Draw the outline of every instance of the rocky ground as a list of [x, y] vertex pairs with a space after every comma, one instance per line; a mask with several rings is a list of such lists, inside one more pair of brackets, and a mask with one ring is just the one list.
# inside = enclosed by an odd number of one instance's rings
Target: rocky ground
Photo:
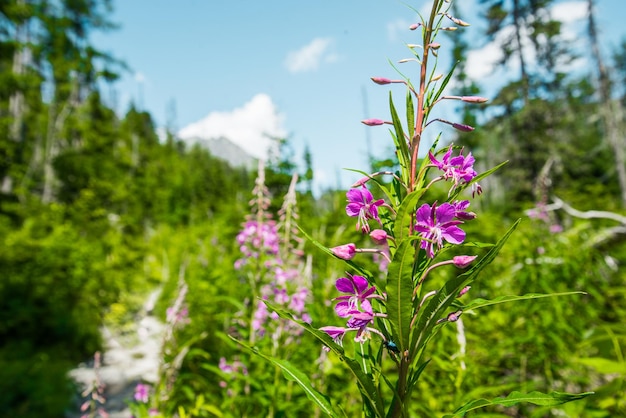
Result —
[[[130, 418], [131, 414], [127, 405], [133, 398], [134, 390], [137, 384], [142, 382], [151, 384], [155, 382], [157, 377], [164, 326], [152, 313], [153, 308], [158, 295], [158, 291], [153, 293], [145, 304], [142, 315], [138, 318], [132, 331], [122, 334], [107, 328], [102, 329], [105, 346], [102, 355], [102, 364], [98, 371], [101, 383], [104, 384], [104, 396], [106, 400], [104, 407], [110, 418]], [[70, 376], [78, 385], [82, 392], [87, 388], [92, 386], [96, 378], [93, 358], [70, 372]], [[77, 418], [81, 417], [80, 406], [85, 399], [77, 392], [76, 411], [66, 414], [66, 418]]]

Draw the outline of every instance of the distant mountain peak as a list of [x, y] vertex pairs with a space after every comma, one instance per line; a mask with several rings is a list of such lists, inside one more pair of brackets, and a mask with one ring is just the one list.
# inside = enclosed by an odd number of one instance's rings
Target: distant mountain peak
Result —
[[202, 138], [194, 137], [185, 139], [187, 142], [197, 144], [206, 149], [214, 156], [224, 160], [234, 167], [243, 167], [253, 169], [257, 163], [257, 159], [245, 151], [238, 145], [226, 137], [221, 136], [216, 138]]

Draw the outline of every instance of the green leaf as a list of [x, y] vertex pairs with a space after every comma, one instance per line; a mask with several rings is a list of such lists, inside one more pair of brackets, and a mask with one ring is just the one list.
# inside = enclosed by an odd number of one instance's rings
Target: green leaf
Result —
[[[411, 158], [408, 147], [407, 141], [404, 134], [402, 126], [393, 102], [391, 90], [389, 96], [389, 102], [391, 115], [395, 133], [391, 133], [396, 147], [399, 164], [401, 168], [400, 172], [406, 177], [408, 174], [411, 162]], [[405, 184], [409, 184], [409, 179], [402, 177]]]
[[533, 293], [522, 295], [506, 295], [495, 298], [496, 299], [487, 300], [479, 298], [473, 300], [466, 305], [462, 306], [462, 310], [466, 311], [507, 302], [534, 299], [553, 297], [575, 295], [585, 295], [585, 292], [577, 291], [573, 291], [571, 292], [566, 292], [546, 294], [541, 294]]
[[281, 318], [286, 319], [297, 324], [310, 334], [314, 336], [341, 358], [351, 371], [357, 380], [358, 387], [364, 399], [375, 413], [380, 417], [385, 417], [384, 404], [381, 397], [371, 376], [364, 373], [357, 361], [345, 355], [343, 347], [333, 341], [329, 335], [305, 322], [294, 318], [292, 314], [280, 308], [265, 300], [262, 300], [270, 310], [276, 312]]
[[453, 201], [461, 192], [473, 184], [478, 182], [492, 174], [501, 168], [509, 162], [505, 161], [496, 166], [478, 175], [469, 182], [461, 185], [455, 189], [449, 200], [449, 201]]
[[402, 352], [409, 348], [410, 327], [410, 323], [412, 319], [412, 296], [414, 286], [412, 276], [415, 251], [412, 240], [406, 239], [401, 241], [388, 270], [386, 287], [387, 297], [386, 305], [387, 311], [387, 318], [392, 326], [393, 335]]
[[425, 108], [424, 123], [426, 123], [431, 109], [432, 109], [433, 105], [439, 98], [443, 92], [450, 80], [455, 70], [458, 61], [453, 64], [453, 65], [450, 71], [442, 81], [439, 87], [436, 91], [434, 89], [430, 90], [431, 95], [427, 97], [430, 99], [426, 101]]
[[529, 403], [540, 406], [554, 406], [582, 399], [595, 393], [593, 392], [588, 392], [577, 394], [573, 394], [554, 391], [548, 394], [546, 394], [536, 391], [531, 392], [527, 394], [516, 391], [505, 397], [496, 398], [492, 400], [482, 399], [475, 400], [467, 403], [450, 414], [444, 416], [443, 418], [451, 418], [460, 416], [464, 416], [467, 412], [487, 406], [496, 405], [500, 405], [508, 407], [521, 403]]
[[416, 208], [417, 203], [427, 189], [418, 189], [407, 195], [400, 206], [397, 210], [396, 219], [393, 232], [395, 240], [399, 242], [403, 240], [410, 235], [411, 224]]
[[434, 334], [434, 329], [438, 320], [446, 316], [446, 311], [456, 299], [458, 294], [463, 287], [471, 283], [485, 267], [493, 261], [504, 244], [521, 221], [519, 218], [498, 242], [484, 257], [469, 270], [453, 279], [447, 281], [441, 289], [421, 308], [416, 325], [412, 330], [411, 342], [410, 346], [412, 351], [415, 350], [411, 355], [421, 355], [427, 343]]
[[606, 358], [594, 357], [589, 357], [587, 358], [579, 358], [574, 360], [574, 361], [584, 365], [592, 368], [599, 373], [606, 374], [612, 374], [614, 373], [619, 374], [626, 375], [626, 363], [618, 361], [611, 360]]
[[281, 369], [286, 378], [299, 384], [303, 389], [309, 399], [317, 404], [321, 408], [323, 412], [332, 417], [341, 417], [333, 408], [327, 396], [323, 394], [314, 388], [306, 374], [302, 372], [286, 360], [278, 359], [260, 352], [256, 347], [252, 347], [231, 337], [239, 344], [249, 350], [256, 355], [270, 362]]
[[415, 132], [415, 112], [413, 100], [413, 95], [410, 89], [407, 89], [406, 106], [406, 112], [407, 124], [408, 134], [407, 132], [408, 137], [412, 139]]

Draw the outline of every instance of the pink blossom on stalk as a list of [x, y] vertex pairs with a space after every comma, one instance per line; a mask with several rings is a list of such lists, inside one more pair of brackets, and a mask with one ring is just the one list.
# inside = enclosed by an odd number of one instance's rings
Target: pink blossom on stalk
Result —
[[146, 384], [138, 383], [135, 389], [134, 395], [134, 399], [139, 402], [146, 403], [148, 403], [149, 395], [148, 390], [149, 392], [149, 385], [144, 385]]
[[381, 245], [387, 244], [387, 239], [388, 235], [387, 232], [382, 229], [376, 229], [372, 231], [369, 234], [372, 239], [374, 243]]
[[412, 31], [417, 29], [420, 25], [421, 24], [416, 23], [409, 25], [409, 30], [413, 30]]
[[364, 185], [372, 178], [368, 176], [365, 176], [360, 179], [351, 186], [353, 188], [359, 187]]
[[463, 96], [462, 95], [461, 100], [468, 103], [484, 103], [488, 101], [490, 99], [484, 98], [486, 97], [474, 96]]
[[364, 124], [368, 126], [377, 126], [382, 125], [386, 122], [385, 121], [380, 119], [374, 118], [369, 118], [371, 119], [367, 119], [360, 121]]
[[470, 256], [464, 255], [466, 256], [457, 256], [453, 257], [453, 263], [456, 267], [461, 268], [465, 268], [469, 266], [477, 257], [478, 256]]
[[302, 287], [292, 295], [291, 300], [288, 307], [298, 315], [302, 315], [305, 311], [305, 305], [306, 299], [309, 294], [309, 289]]
[[356, 253], [356, 245], [352, 243], [348, 243], [350, 244], [341, 245], [330, 249], [333, 254], [337, 257], [346, 260], [351, 260]]
[[465, 238], [465, 232], [458, 227], [462, 222], [455, 219], [456, 210], [452, 204], [444, 203], [438, 206], [434, 203], [432, 207], [428, 204], [424, 204], [416, 211], [416, 222], [415, 229], [423, 239], [420, 244], [420, 248], [425, 249], [429, 258], [434, 258], [434, 246], [436, 245], [438, 250], [442, 248], [444, 240], [453, 244], [459, 244], [463, 242]]
[[452, 123], [452, 127], [460, 131], [465, 132], [472, 132], [475, 128], [471, 126], [466, 124]]
[[460, 297], [466, 294], [471, 288], [471, 286], [466, 286], [459, 292], [458, 297]]
[[348, 203], [346, 207], [346, 212], [349, 217], [358, 217], [357, 225], [357, 229], [360, 229], [364, 232], [369, 232], [370, 228], [367, 221], [369, 219], [374, 219], [380, 223], [378, 212], [378, 207], [384, 204], [384, 200], [381, 199], [374, 201], [371, 192], [364, 186], [362, 187], [349, 190], [346, 195], [348, 200]]
[[382, 85], [384, 85], [392, 83], [392, 80], [382, 77], [371, 77], [371, 80], [377, 84]]

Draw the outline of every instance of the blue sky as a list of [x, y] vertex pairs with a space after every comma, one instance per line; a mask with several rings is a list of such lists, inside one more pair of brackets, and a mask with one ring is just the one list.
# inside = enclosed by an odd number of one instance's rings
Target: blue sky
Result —
[[[126, 111], [131, 101], [143, 109], [150, 111], [158, 125], [163, 126], [172, 118], [171, 103], [175, 103], [174, 128], [184, 136], [202, 131], [212, 135], [225, 134], [254, 154], [262, 153], [267, 145], [263, 133], [288, 136], [299, 162], [305, 143], [312, 150], [317, 187], [340, 185], [346, 187], [359, 176], [342, 168], [366, 169], [366, 127], [359, 122], [367, 116], [388, 119], [388, 86], [377, 86], [368, 79], [372, 76], [396, 76], [388, 61], [409, 57], [404, 42], [418, 43], [419, 31], [411, 32], [406, 28], [414, 21], [415, 13], [398, 0], [328, 0], [306, 1], [280, 0], [114, 0], [113, 21], [120, 25], [119, 29], [92, 37], [95, 44], [128, 64], [131, 70], [115, 85], [116, 105], [119, 112]], [[601, 35], [607, 46], [615, 45], [626, 33], [616, 16], [626, 17], [626, 2], [622, 0], [598, 0], [598, 12]], [[479, 24], [465, 29], [468, 39], [476, 39], [476, 51], [468, 52], [469, 68], [479, 80], [492, 82], [500, 76], [489, 75], [489, 62], [496, 51], [484, 43]], [[570, 36], [581, 38], [586, 22], [576, 20], [585, 1], [561, 1], [564, 5], [555, 12], [569, 23]], [[369, 140], [376, 155], [385, 156], [392, 144], [386, 127], [370, 128]], [[406, 63], [401, 69], [417, 79], [417, 66]], [[458, 3], [469, 11], [475, 11], [474, 1], [463, 0]], [[472, 23], [479, 23], [471, 13], [458, 16]], [[425, 9], [427, 1], [410, 2], [416, 9]], [[401, 99], [405, 93], [400, 86], [394, 86], [394, 94]], [[454, 118], [453, 106], [443, 110], [447, 118]], [[445, 40], [440, 55], [448, 55]]]

